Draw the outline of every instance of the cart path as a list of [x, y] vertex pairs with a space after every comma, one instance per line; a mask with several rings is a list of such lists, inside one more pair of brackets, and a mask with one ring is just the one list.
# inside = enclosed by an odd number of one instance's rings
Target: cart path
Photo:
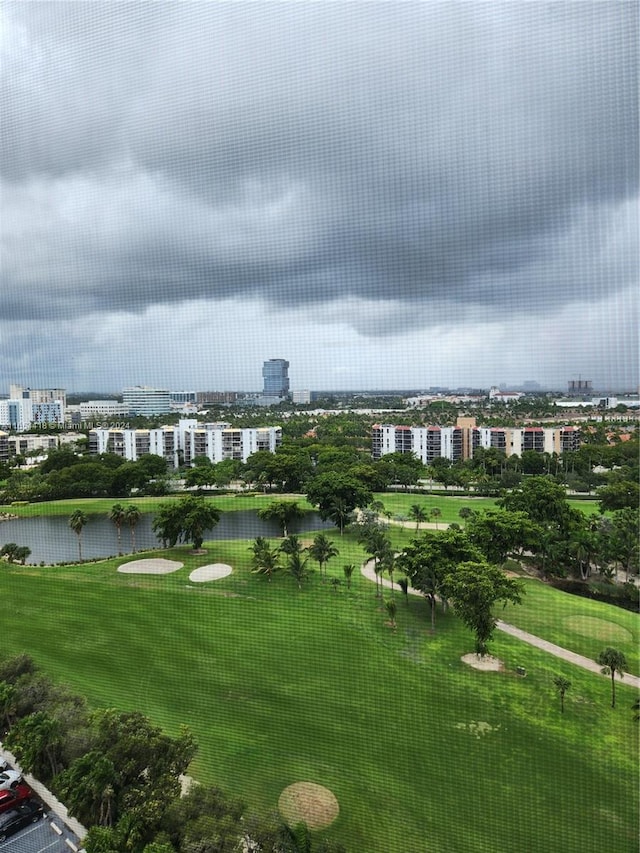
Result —
[[[498, 619], [496, 627], [505, 633], [528, 644], [540, 649], [554, 656], [594, 673], [602, 675], [601, 666], [593, 660], [552, 643]], [[374, 582], [378, 579], [373, 567], [375, 561], [370, 561], [361, 565], [361, 572], [364, 577]], [[622, 680], [616, 673], [616, 678], [623, 683], [640, 689], [640, 677], [625, 672]], [[411, 594], [421, 596], [422, 592], [410, 586], [407, 591]], [[388, 588], [392, 587], [391, 581], [381, 578], [384, 587]]]

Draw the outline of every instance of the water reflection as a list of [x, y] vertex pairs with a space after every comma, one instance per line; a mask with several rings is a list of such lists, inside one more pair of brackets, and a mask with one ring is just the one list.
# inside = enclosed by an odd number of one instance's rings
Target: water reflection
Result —
[[[42, 561], [51, 564], [78, 559], [78, 538], [68, 526], [68, 517], [43, 517], [39, 518], [21, 518], [0, 522], [0, 545], [11, 542], [32, 549], [27, 563], [36, 564]], [[274, 537], [281, 536], [280, 526], [274, 521], [264, 521], [259, 519], [255, 510], [241, 510], [232, 512], [221, 513], [219, 524], [205, 535], [205, 539], [251, 539], [259, 535]], [[116, 526], [104, 516], [88, 516], [89, 520], [82, 533], [82, 558], [106, 557], [118, 555]], [[154, 515], [150, 513], [142, 515], [135, 529], [136, 550], [161, 547], [151, 527]], [[317, 513], [308, 511], [302, 519], [290, 524], [290, 533], [300, 533], [333, 527], [330, 523], [322, 521]], [[129, 527], [124, 525], [122, 529], [122, 552], [131, 553], [131, 541]]]

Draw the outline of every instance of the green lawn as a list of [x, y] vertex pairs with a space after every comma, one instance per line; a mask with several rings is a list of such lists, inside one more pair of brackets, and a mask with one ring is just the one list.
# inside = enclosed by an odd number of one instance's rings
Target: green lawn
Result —
[[[376, 493], [375, 498], [383, 503], [386, 511], [391, 512], [395, 516], [403, 515], [409, 520], [409, 511], [411, 506], [416, 504], [424, 508], [429, 513], [432, 508], [438, 508], [442, 514], [436, 521], [448, 523], [454, 522], [463, 523], [458, 514], [461, 507], [468, 507], [474, 510], [494, 509], [496, 505], [495, 499], [483, 497], [458, 497], [448, 496], [444, 494], [428, 495], [399, 492], [391, 493]], [[427, 519], [432, 522], [437, 519]]]
[[[637, 725], [630, 710], [636, 692], [623, 683], [618, 690], [618, 709], [610, 709], [609, 681], [559, 661], [498, 632], [491, 649], [507, 666], [506, 673], [475, 672], [459, 659], [473, 647], [472, 638], [453, 615], [439, 616], [436, 635], [431, 635], [424, 601], [398, 599], [398, 631], [390, 630], [372, 583], [357, 575], [349, 592], [343, 583], [336, 592], [315, 574], [300, 593], [290, 577], [276, 577], [271, 583], [249, 573], [248, 543], [214, 542], [206, 556], [189, 557], [186, 547], [158, 553], [184, 561], [186, 567], [168, 576], [118, 575], [117, 559], [75, 568], [4, 567], [0, 576], [0, 614], [4, 628], [4, 655], [29, 651], [47, 672], [85, 694], [93, 705], [140, 709], [174, 734], [183, 721], [192, 728], [201, 746], [191, 771], [195, 777], [242, 796], [257, 810], [274, 809], [281, 789], [300, 779], [328, 786], [340, 801], [341, 815], [327, 834], [343, 842], [351, 853], [484, 853], [560, 850], [566, 853], [630, 853], [637, 841]], [[576, 614], [618, 623], [617, 609], [569, 597], [538, 584], [519, 615], [508, 611], [508, 620], [553, 639], [553, 626]], [[190, 569], [211, 561], [231, 562], [236, 572], [223, 580], [204, 584], [189, 584]], [[363, 554], [352, 538], [333, 537], [341, 552], [329, 570], [340, 577], [342, 563], [361, 561]], [[561, 672], [572, 681], [563, 716], [551, 680]], [[562, 637], [574, 636], [580, 652], [589, 653], [590, 639], [562, 626]], [[527, 678], [516, 676], [515, 666], [526, 666]], [[486, 734], [478, 734], [477, 723], [488, 723]]]
[[613, 646], [624, 653], [631, 673], [640, 675], [640, 619], [638, 614], [613, 606], [609, 606], [584, 598], [561, 593], [537, 580], [525, 579], [526, 594], [522, 606], [509, 606], [499, 614], [502, 619], [565, 648], [587, 656], [595, 660], [601, 651], [608, 646]]
[[[433, 507], [440, 509], [441, 515], [436, 521], [449, 523], [454, 522], [465, 524], [459, 515], [459, 510], [464, 507], [477, 511], [495, 509], [497, 505], [496, 498], [468, 496], [449, 496], [444, 493], [426, 495], [407, 492], [395, 492], [391, 493], [376, 493], [375, 498], [383, 503], [386, 510], [390, 512], [395, 516], [402, 515], [409, 519], [409, 509], [415, 503], [425, 508], [428, 514]], [[599, 514], [599, 505], [596, 501], [569, 499], [568, 504], [588, 515]], [[437, 519], [428, 519], [434, 521]]]
[[[143, 512], [155, 512], [162, 503], [178, 501], [183, 495], [170, 495], [165, 497], [101, 498], [71, 499], [30, 503], [22, 505], [0, 505], [0, 512], [10, 513], [23, 517], [33, 517], [59, 515], [69, 515], [76, 510], [81, 510], [88, 514], [108, 514], [114, 504], [135, 505]], [[273, 494], [265, 495], [239, 494], [206, 495], [206, 501], [212, 503], [222, 511], [232, 511], [242, 509], [248, 510], [261, 508], [273, 501], [283, 499], [295, 501], [305, 510], [313, 509], [304, 496], [294, 496]]]

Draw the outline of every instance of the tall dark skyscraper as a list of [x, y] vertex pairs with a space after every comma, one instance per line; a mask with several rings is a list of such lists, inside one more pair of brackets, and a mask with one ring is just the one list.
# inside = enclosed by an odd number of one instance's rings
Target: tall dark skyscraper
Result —
[[289, 379], [288, 374], [289, 362], [283, 359], [271, 359], [264, 362], [262, 371], [264, 387], [263, 392], [264, 396], [273, 396], [284, 397], [288, 395], [289, 391]]

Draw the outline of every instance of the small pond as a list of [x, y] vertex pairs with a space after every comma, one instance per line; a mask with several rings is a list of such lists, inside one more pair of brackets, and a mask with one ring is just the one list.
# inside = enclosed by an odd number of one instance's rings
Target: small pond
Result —
[[[47, 564], [78, 560], [78, 537], [68, 526], [68, 517], [53, 516], [47, 517], [14, 519], [0, 522], [0, 546], [12, 542], [32, 549], [27, 563], [37, 564], [43, 561]], [[256, 510], [240, 510], [232, 512], [222, 512], [218, 525], [205, 534], [205, 539], [252, 539], [258, 536], [276, 537], [281, 535], [280, 528], [277, 522], [259, 520]], [[118, 551], [116, 527], [105, 515], [88, 515], [88, 522], [82, 532], [82, 555], [84, 559], [90, 558], [116, 556]], [[142, 515], [135, 529], [136, 550], [162, 547], [151, 527], [154, 515], [150, 513]], [[300, 534], [333, 527], [330, 522], [324, 522], [316, 512], [307, 512], [303, 518], [291, 524], [288, 532]], [[123, 525], [122, 530], [122, 550], [124, 554], [132, 552], [129, 526]]]

